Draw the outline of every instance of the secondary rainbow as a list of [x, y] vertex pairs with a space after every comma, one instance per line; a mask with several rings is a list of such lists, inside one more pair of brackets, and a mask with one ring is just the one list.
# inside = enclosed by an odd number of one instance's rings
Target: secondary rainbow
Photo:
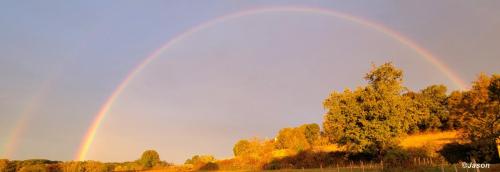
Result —
[[431, 53], [408, 38], [395, 31], [388, 28], [380, 24], [358, 17], [330, 9], [311, 7], [296, 7], [287, 6], [285, 7], [277, 7], [259, 8], [240, 11], [221, 16], [192, 27], [181, 33], [176, 35], [169, 40], [162, 46], [147, 57], [127, 74], [124, 80], [120, 83], [101, 107], [87, 131], [79, 148], [75, 159], [81, 161], [85, 159], [95, 137], [100, 125], [116, 99], [123, 91], [134, 77], [144, 68], [172, 45], [182, 40], [186, 37], [199, 31], [219, 23], [229, 20], [245, 16], [271, 12], [292, 12], [311, 13], [334, 17], [352, 22], [373, 29], [390, 37], [404, 45], [412, 49], [442, 72], [446, 76], [459, 88], [463, 90], [467, 88], [467, 86], [463, 80], [448, 67], [439, 60]]
[[25, 132], [29, 127], [30, 120], [35, 113], [38, 108], [42, 105], [42, 100], [45, 99], [49, 92], [51, 87], [54, 82], [54, 78], [50, 78], [44, 81], [39, 89], [35, 93], [27, 102], [27, 103], [19, 114], [19, 117], [10, 131], [6, 141], [2, 146], [0, 150], [0, 158], [11, 158], [19, 146], [19, 142]]

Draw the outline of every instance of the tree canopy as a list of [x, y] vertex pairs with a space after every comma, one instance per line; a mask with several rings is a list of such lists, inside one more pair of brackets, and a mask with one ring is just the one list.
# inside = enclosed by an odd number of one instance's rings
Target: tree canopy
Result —
[[144, 151], [141, 157], [138, 161], [140, 164], [147, 168], [150, 168], [154, 166], [160, 162], [160, 158], [158, 153], [154, 150], [148, 150]]
[[324, 117], [324, 128], [325, 132], [332, 142], [347, 146], [349, 150], [356, 152], [369, 152], [380, 155], [386, 148], [396, 145], [398, 137], [407, 133], [411, 126], [417, 122], [414, 117], [415, 115], [411, 99], [403, 95], [405, 89], [402, 84], [403, 78], [403, 72], [399, 69], [395, 68], [392, 63], [386, 63], [380, 66], [374, 66], [372, 70], [366, 74], [365, 78], [368, 82], [367, 86], [357, 88], [353, 91], [347, 89], [343, 92], [333, 92], [324, 102], [324, 106], [327, 111]]

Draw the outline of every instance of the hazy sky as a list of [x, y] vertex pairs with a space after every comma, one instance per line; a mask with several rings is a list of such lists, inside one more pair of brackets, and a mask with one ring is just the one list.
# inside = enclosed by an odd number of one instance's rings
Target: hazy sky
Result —
[[[132, 68], [170, 39], [192, 27], [223, 15], [254, 8], [293, 6], [326, 8], [361, 17], [401, 33], [434, 54], [466, 82], [471, 82], [479, 72], [500, 73], [500, 1], [375, 1], [229, 1], [84, 1], [78, 2], [56, 1], [4, 1], [0, 3], [0, 158], [18, 159], [43, 158], [58, 160], [70, 160], [74, 158], [83, 136], [102, 104]], [[405, 84], [410, 88], [416, 90], [430, 84], [445, 84], [451, 89], [458, 89], [447, 77], [414, 50], [375, 30], [343, 19], [313, 13], [295, 12], [266, 12], [228, 20], [206, 28], [188, 36], [173, 45], [136, 76], [113, 105], [97, 134], [87, 159], [106, 161], [136, 160], [144, 149], [156, 149], [164, 160], [178, 163], [195, 154], [212, 154], [219, 158], [231, 157], [233, 144], [239, 139], [252, 137], [271, 138], [282, 128], [313, 122], [321, 123], [323, 111], [322, 102], [330, 92], [365, 84], [362, 78], [369, 69], [372, 62], [376, 64], [392, 61], [405, 71]]]

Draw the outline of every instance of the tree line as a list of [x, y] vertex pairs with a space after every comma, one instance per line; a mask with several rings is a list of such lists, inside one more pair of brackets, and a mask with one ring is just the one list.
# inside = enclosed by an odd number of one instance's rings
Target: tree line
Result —
[[129, 162], [113, 163], [114, 162], [106, 163], [91, 160], [87, 161], [69, 161], [65, 162], [59, 161], [54, 161], [42, 159], [16, 160], [11, 161], [6, 159], [0, 159], [0, 172], [99, 172], [122, 171], [138, 171], [154, 169], [161, 169], [172, 166], [172, 164], [161, 160], [159, 154], [154, 150], [147, 150], [143, 152], [140, 158], [134, 161]]

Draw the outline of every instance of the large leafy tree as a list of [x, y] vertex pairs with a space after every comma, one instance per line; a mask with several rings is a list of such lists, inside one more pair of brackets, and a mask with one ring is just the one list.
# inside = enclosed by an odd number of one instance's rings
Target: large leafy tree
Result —
[[414, 112], [411, 99], [402, 95], [406, 89], [402, 86], [403, 76], [403, 72], [394, 67], [392, 63], [386, 63], [378, 67], [374, 66], [372, 70], [366, 74], [365, 78], [368, 82], [368, 86], [356, 88], [354, 91], [347, 89], [343, 92], [334, 92], [324, 101], [324, 106], [327, 111], [324, 117], [324, 126], [325, 132], [332, 142], [347, 146], [349, 150], [356, 152], [368, 152], [378, 155], [382, 155], [383, 151], [397, 144], [397, 137], [407, 133], [410, 127], [414, 125], [418, 121], [414, 117]]
[[146, 150], [138, 161], [139, 165], [140, 164], [146, 168], [150, 168], [154, 166], [160, 162], [160, 158], [158, 153], [154, 150]]
[[484, 74], [480, 74], [477, 80], [474, 82], [471, 90], [464, 93], [461, 102], [455, 107], [458, 111], [463, 113], [464, 123], [464, 135], [471, 143], [475, 149], [472, 153], [472, 157], [480, 161], [491, 162], [499, 162], [498, 152], [496, 144], [496, 140], [500, 138], [500, 99], [499, 101], [500, 93], [500, 75], [493, 75], [490, 77]]

